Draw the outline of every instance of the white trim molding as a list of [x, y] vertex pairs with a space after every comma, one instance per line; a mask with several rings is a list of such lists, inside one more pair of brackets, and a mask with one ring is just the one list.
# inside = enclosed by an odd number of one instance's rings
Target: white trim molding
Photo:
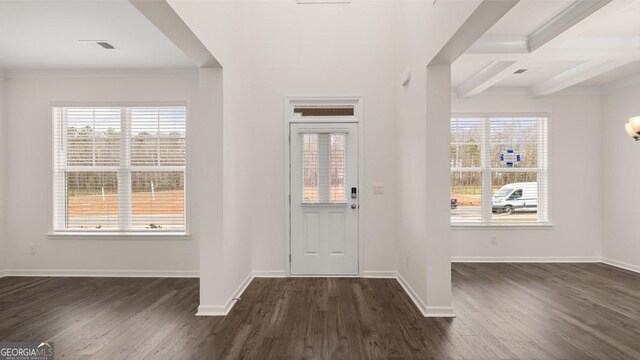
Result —
[[602, 263], [615, 267], [634, 272], [639, 273], [640, 273], [640, 266], [635, 265], [616, 260], [608, 258], [602, 258]]
[[[291, 215], [290, 150], [291, 145], [290, 126], [297, 123], [351, 123], [358, 124], [358, 188], [362, 194], [365, 187], [365, 173], [364, 168], [365, 158], [365, 145], [363, 113], [363, 97], [358, 95], [332, 96], [297, 96], [285, 95], [284, 100], [285, 115], [284, 120], [284, 158], [285, 178], [284, 191], [285, 221], [284, 225], [285, 235], [284, 243], [285, 261], [285, 272], [287, 276], [291, 275], [291, 250], [290, 219]], [[296, 117], [294, 111], [296, 106], [352, 106], [354, 111], [353, 116], [327, 117], [320, 116]], [[360, 210], [358, 214], [358, 276], [364, 276], [364, 234], [365, 212]], [[364, 196], [358, 196], [359, 208], [366, 208], [366, 201]]]
[[569, 257], [525, 257], [503, 256], [498, 256], [494, 257], [490, 256], [451, 256], [451, 263], [596, 263], [601, 262], [601, 258], [597, 256]]
[[471, 223], [467, 224], [461, 223], [455, 223], [451, 224], [451, 230], [480, 230], [484, 229], [497, 230], [515, 230], [513, 229], [522, 230], [548, 230], [553, 228], [553, 224], [548, 222], [541, 222], [539, 223], [533, 223], [525, 224], [521, 223], [517, 224], [506, 224], [484, 223], [476, 223], [478, 224]]
[[601, 93], [606, 94], [627, 88], [633, 86], [640, 84], [640, 75], [635, 75], [630, 77], [626, 77], [608, 84], [601, 87]]
[[199, 278], [199, 271], [195, 270], [116, 270], [94, 269], [7, 269], [0, 273], [4, 276], [33, 277], [133, 277], [156, 278]]
[[128, 232], [124, 233], [120, 232], [51, 232], [47, 234], [47, 237], [52, 240], [191, 240], [191, 234], [181, 232], [177, 233], [171, 232], [163, 232], [157, 231], [155, 232]]
[[196, 316], [227, 316], [237, 301], [240, 300], [242, 294], [250, 284], [255, 277], [252, 271], [239, 286], [230, 297], [223, 306], [209, 305], [199, 305], [197, 310]]
[[6, 70], [4, 73], [5, 77], [10, 79], [29, 78], [122, 78], [170, 78], [194, 76], [198, 77], [198, 70], [195, 66], [194, 68], [162, 69], [87, 69], [83, 70], [79, 69], [63, 70], [36, 69], [30, 70]]
[[448, 306], [444, 307], [440, 306], [426, 306], [414, 290], [402, 276], [398, 271], [396, 274], [396, 279], [401, 286], [414, 303], [418, 309], [424, 317], [455, 317], [454, 310], [452, 306]]
[[363, 273], [363, 277], [365, 278], [369, 278], [390, 279], [396, 279], [398, 275], [397, 271], [393, 270], [382, 271], [374, 270], [365, 270]]
[[[426, 306], [412, 288], [397, 271], [373, 271], [363, 271], [363, 278], [386, 279], [395, 279], [401, 286], [413, 302], [424, 317], [456, 317], [452, 306]], [[286, 272], [281, 270], [255, 271], [248, 275], [229, 299], [222, 305], [199, 305], [196, 316], [227, 316], [237, 301], [253, 280], [255, 278], [286, 278]], [[324, 278], [328, 276], [320, 276]]]
[[406, 281], [399, 272], [396, 275], [396, 279], [401, 286], [414, 303], [420, 312], [426, 317], [427, 315], [426, 310], [426, 306], [417, 294], [413, 289]]
[[455, 312], [453, 306], [427, 306], [422, 314], [426, 317], [456, 317]]
[[253, 274], [254, 278], [285, 278], [286, 276], [286, 271], [282, 270], [261, 270], [257, 271], [254, 271]]

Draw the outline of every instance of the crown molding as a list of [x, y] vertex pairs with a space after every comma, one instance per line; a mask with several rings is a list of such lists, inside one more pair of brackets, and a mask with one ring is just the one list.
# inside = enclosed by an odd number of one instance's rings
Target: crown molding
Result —
[[197, 68], [191, 69], [24, 69], [4, 70], [4, 76], [7, 78], [161, 78], [174, 77], [197, 76], [198, 72]]
[[612, 82], [601, 87], [603, 94], [607, 94], [630, 87], [635, 86], [640, 84], [640, 74], [625, 78]]

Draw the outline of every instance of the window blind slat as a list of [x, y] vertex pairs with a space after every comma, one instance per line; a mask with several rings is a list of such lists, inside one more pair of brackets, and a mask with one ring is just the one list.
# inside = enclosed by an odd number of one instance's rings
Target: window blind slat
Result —
[[151, 231], [170, 230], [185, 230], [186, 118], [186, 108], [181, 106], [166, 107], [53, 107], [54, 135], [54, 230], [128, 231], [135, 230]]
[[548, 181], [547, 117], [525, 117], [489, 116], [485, 117], [452, 117], [451, 123], [451, 223], [516, 223], [547, 222], [549, 218]]

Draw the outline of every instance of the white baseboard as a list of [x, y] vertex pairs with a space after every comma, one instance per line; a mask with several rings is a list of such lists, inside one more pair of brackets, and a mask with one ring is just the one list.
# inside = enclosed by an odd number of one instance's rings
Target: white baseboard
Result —
[[363, 277], [366, 278], [375, 278], [392, 279], [396, 279], [398, 274], [397, 271], [363, 271]]
[[239, 286], [230, 297], [225, 304], [221, 306], [199, 305], [197, 311], [196, 316], [227, 316], [235, 304], [242, 294], [250, 284], [254, 277], [253, 273], [249, 273], [249, 274], [242, 282]]
[[259, 271], [255, 271], [253, 272], [253, 276], [257, 278], [282, 278], [286, 277], [286, 272], [282, 270], [261, 270]]
[[137, 277], [180, 278], [199, 278], [199, 271], [195, 271], [187, 270], [183, 271], [165, 270], [95, 270], [91, 269], [79, 270], [75, 269], [71, 270], [59, 269], [6, 269], [3, 276], [47, 277]]
[[[259, 270], [253, 272], [255, 278], [286, 278], [286, 272], [282, 270]], [[364, 271], [362, 277], [367, 278], [387, 278], [396, 279], [397, 272], [392, 270], [384, 271], [375, 271]], [[327, 276], [322, 275], [318, 276], [307, 276], [310, 277], [355, 277], [353, 276]]]
[[[365, 271], [362, 277], [369, 278], [377, 278], [396, 279], [404, 290], [408, 295], [422, 314], [426, 317], [455, 317], [453, 307], [426, 307], [411, 287], [397, 271]], [[224, 316], [228, 315], [236, 301], [236, 298], [240, 298], [242, 294], [246, 289], [254, 278], [281, 278], [286, 277], [285, 271], [254, 271], [247, 277], [224, 305], [199, 305], [196, 316]]]
[[423, 316], [427, 317], [426, 307], [420, 298], [402, 276], [399, 272], [395, 274], [398, 282], [414, 303], [418, 309], [423, 315]]
[[453, 306], [428, 306], [425, 308], [425, 312], [424, 316], [427, 317], [456, 317]]
[[197, 309], [197, 314], [196, 312], [195, 316], [226, 316], [228, 313], [226, 309], [226, 306], [215, 306], [199, 305]]
[[605, 264], [609, 265], [637, 273], [640, 273], [640, 266], [635, 265], [608, 258], [602, 258], [602, 262]]
[[[31, 269], [7, 269], [0, 271], [0, 277], [12, 276], [71, 277], [147, 277], [198, 278], [200, 273], [196, 271], [113, 270], [53, 270]], [[603, 263], [616, 267], [635, 272], [640, 274], [640, 266], [633, 265], [612, 259], [596, 257], [451, 257], [452, 262], [497, 263]], [[379, 278], [396, 279], [403, 289], [408, 295], [421, 313], [426, 317], [455, 317], [454, 307], [446, 306], [426, 306], [417, 294], [402, 276], [397, 271], [364, 271], [363, 278]], [[278, 270], [269, 270], [265, 271], [254, 271], [247, 276], [224, 305], [199, 305], [196, 316], [226, 316], [235, 304], [236, 299], [240, 297], [254, 278], [281, 278], [286, 277], [286, 272]]]
[[455, 256], [450, 258], [452, 263], [593, 263], [602, 262], [601, 258], [596, 256], [584, 257], [478, 257], [474, 256], [470, 257], [461, 257]]

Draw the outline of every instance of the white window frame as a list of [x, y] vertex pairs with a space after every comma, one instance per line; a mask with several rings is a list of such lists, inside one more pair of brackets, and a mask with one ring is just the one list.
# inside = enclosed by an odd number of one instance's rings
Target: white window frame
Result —
[[[189, 127], [190, 107], [187, 101], [156, 102], [104, 102], [97, 101], [88, 103], [68, 102], [58, 102], [50, 104], [49, 120], [52, 125], [51, 137], [52, 165], [51, 223], [50, 230], [46, 235], [51, 239], [61, 240], [70, 239], [116, 239], [123, 240], [146, 239], [187, 240], [191, 238], [190, 231], [188, 195], [189, 182], [190, 154]], [[55, 129], [54, 114], [55, 108], [69, 108], [78, 107], [94, 108], [105, 107], [116, 107], [121, 108], [121, 121], [120, 166], [102, 167], [100, 169], [117, 171], [118, 175], [119, 200], [118, 219], [119, 224], [127, 224], [128, 230], [117, 229], [93, 230], [69, 229], [59, 230], [63, 227], [56, 226], [56, 220], [61, 221], [61, 217], [56, 217], [55, 185], [62, 180], [55, 177], [63, 176], [63, 172], [58, 172], [56, 165], [57, 149], [55, 149], [57, 131], [61, 129]], [[126, 115], [126, 108], [137, 107], [173, 107], [185, 107], [185, 126], [186, 160], [184, 167], [174, 166], [179, 171], [184, 171], [184, 229], [130, 229], [131, 223], [128, 209], [131, 205], [130, 201], [131, 197], [130, 174], [134, 171], [144, 171], [146, 166], [130, 166], [130, 153], [125, 149], [130, 148], [131, 139], [130, 128], [131, 119]], [[171, 171], [172, 166], [163, 166], [163, 170]], [[77, 167], [78, 170], [91, 170], [84, 167]], [[121, 191], [121, 184], [125, 184], [123, 191]], [[152, 165], [153, 171], [158, 168]], [[60, 127], [65, 128], [66, 123]], [[62, 141], [67, 141], [65, 136]]]
[[[450, 118], [481, 118], [483, 126], [481, 145], [481, 167], [475, 168], [451, 168], [449, 172], [459, 171], [480, 172], [482, 177], [481, 210], [481, 222], [451, 222], [451, 229], [467, 229], [471, 230], [480, 229], [549, 229], [554, 225], [551, 221], [551, 143], [550, 139], [551, 113], [542, 113], [528, 112], [526, 113], [452, 113]], [[539, 146], [546, 147], [546, 158], [542, 161], [546, 164], [546, 168], [541, 167], [533, 168], [497, 168], [486, 165], [491, 163], [489, 156], [490, 152], [486, 151], [488, 143], [490, 118], [513, 118], [516, 117], [537, 117], [546, 119], [545, 127], [538, 130], [544, 133], [544, 137], [538, 137]], [[538, 212], [538, 222], [501, 223], [492, 221], [492, 206], [485, 204], [492, 204], [491, 181], [492, 172], [534, 172], [538, 174], [538, 190], [539, 198], [543, 193], [546, 204], [543, 215]], [[540, 174], [546, 177], [546, 181], [540, 181]]]

